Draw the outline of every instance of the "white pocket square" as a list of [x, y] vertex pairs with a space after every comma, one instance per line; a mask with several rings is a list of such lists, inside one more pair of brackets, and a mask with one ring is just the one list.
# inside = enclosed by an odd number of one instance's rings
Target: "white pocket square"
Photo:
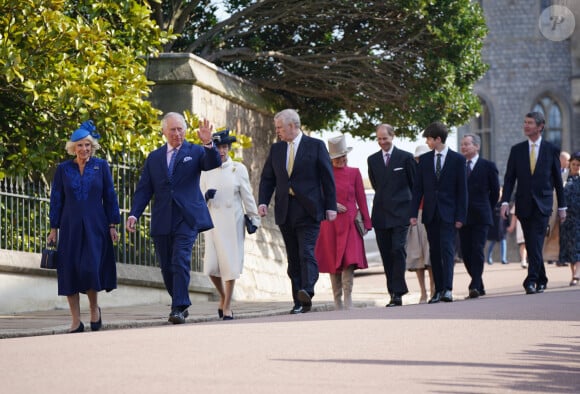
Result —
[[191, 156], [187, 156], [185, 157], [184, 157], [183, 161], [184, 163], [193, 159], [192, 158]]
[[399, 171], [404, 169], [401, 167], [397, 167], [399, 168], [396, 168], [392, 171]]

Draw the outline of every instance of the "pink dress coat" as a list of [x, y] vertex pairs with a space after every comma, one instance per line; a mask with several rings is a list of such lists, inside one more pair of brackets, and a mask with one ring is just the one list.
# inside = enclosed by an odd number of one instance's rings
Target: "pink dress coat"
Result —
[[333, 167], [336, 188], [337, 202], [347, 207], [347, 211], [343, 213], [338, 213], [336, 220], [330, 222], [326, 220], [321, 223], [320, 233], [315, 248], [315, 256], [319, 265], [319, 273], [340, 273], [347, 265], [354, 265], [360, 269], [367, 268], [368, 264], [365, 253], [363, 239], [357, 230], [354, 222], [358, 207], [361, 212], [366, 230], [372, 228], [372, 223], [370, 218], [361, 174], [358, 168], [346, 167], [339, 168]]

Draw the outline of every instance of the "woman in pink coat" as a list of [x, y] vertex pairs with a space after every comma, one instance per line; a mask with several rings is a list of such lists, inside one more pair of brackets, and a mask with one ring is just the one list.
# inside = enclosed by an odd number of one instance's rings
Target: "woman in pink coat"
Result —
[[336, 187], [338, 215], [335, 221], [322, 221], [315, 251], [320, 273], [329, 273], [333, 290], [334, 300], [336, 309], [349, 309], [352, 305], [352, 294], [354, 270], [368, 268], [362, 236], [357, 229], [355, 221], [358, 209], [361, 213], [365, 232], [372, 228], [361, 174], [359, 169], [347, 166], [347, 153], [351, 151], [351, 147], [346, 147], [345, 137], [343, 135], [329, 139], [328, 143], [330, 157], [332, 161]]

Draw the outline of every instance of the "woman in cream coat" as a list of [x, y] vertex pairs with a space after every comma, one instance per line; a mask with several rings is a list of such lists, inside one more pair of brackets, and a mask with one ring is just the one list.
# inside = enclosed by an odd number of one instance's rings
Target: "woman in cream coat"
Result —
[[214, 228], [204, 233], [205, 237], [204, 271], [210, 278], [220, 295], [220, 301], [217, 315], [224, 320], [233, 320], [233, 313], [231, 307], [231, 302], [236, 279], [240, 277], [243, 267], [245, 227], [244, 214], [248, 215], [255, 226], [260, 226], [260, 219], [249, 179], [248, 171], [242, 163], [233, 161], [229, 155], [232, 143], [236, 141], [235, 136], [230, 136], [227, 129], [213, 134], [213, 140], [216, 145], [222, 160], [221, 167], [202, 173], [200, 183], [202, 192], [204, 192], [212, 220], [214, 224]]

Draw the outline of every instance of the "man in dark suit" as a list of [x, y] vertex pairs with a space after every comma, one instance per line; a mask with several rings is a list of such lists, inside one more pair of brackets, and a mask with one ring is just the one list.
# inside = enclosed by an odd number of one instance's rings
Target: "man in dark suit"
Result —
[[387, 283], [387, 288], [391, 298], [386, 307], [402, 306], [402, 296], [408, 292], [405, 276], [406, 266], [406, 242], [411, 214], [411, 206], [413, 182], [415, 177], [416, 163], [412, 154], [396, 148], [393, 144], [395, 133], [393, 127], [388, 124], [380, 124], [376, 129], [376, 137], [381, 150], [370, 156], [367, 160], [369, 179], [375, 192], [371, 217], [376, 236], [376, 240], [381, 256]]
[[185, 141], [186, 123], [182, 115], [178, 113], [170, 112], [163, 117], [161, 125], [167, 144], [150, 153], [145, 162], [141, 177], [136, 189], [131, 210], [126, 223], [126, 230], [134, 233], [136, 222], [153, 196], [155, 201], [152, 207], [151, 232], [158, 257], [165, 286], [172, 299], [169, 321], [175, 324], [183, 324], [188, 315], [187, 308], [191, 305], [188, 289], [189, 285], [192, 248], [198, 234], [214, 227], [199, 185], [201, 171], [208, 171], [221, 165], [221, 158], [212, 141], [212, 128], [206, 119], [201, 123], [198, 134], [204, 145], [203, 147]]
[[434, 122], [425, 129], [423, 135], [432, 151], [424, 154], [420, 157], [416, 177], [414, 184], [410, 225], [417, 225], [417, 217], [419, 207], [422, 197], [424, 201], [422, 219], [426, 229], [429, 243], [431, 264], [435, 285], [435, 293], [428, 303], [452, 302], [453, 277], [456, 231], [465, 223], [467, 211], [467, 192], [465, 158], [445, 145], [448, 134], [447, 127], [440, 122]]
[[288, 264], [287, 272], [291, 282], [294, 305], [290, 313], [296, 314], [310, 311], [314, 294], [314, 287], [319, 277], [318, 264], [314, 255], [314, 251], [320, 228], [320, 222], [325, 219], [332, 221], [336, 218], [337, 212], [336, 193], [332, 166], [328, 152], [323, 142], [302, 133], [300, 118], [296, 110], [286, 109], [274, 115], [276, 132], [280, 140], [272, 145], [262, 171], [259, 189], [259, 203], [258, 212], [262, 217], [268, 214], [268, 206], [275, 190], [275, 221], [281, 231], [287, 252]]
[[474, 134], [467, 134], [462, 138], [460, 147], [462, 153], [466, 160], [466, 165], [468, 196], [467, 218], [465, 224], [459, 229], [460, 242], [463, 260], [467, 271], [471, 278], [469, 286], [469, 298], [475, 298], [486, 294], [482, 278], [484, 266], [484, 251], [488, 229], [494, 224], [493, 213], [499, 197], [499, 188], [498, 171], [495, 163], [479, 157], [480, 143], [480, 137]]
[[561, 176], [559, 156], [560, 152], [558, 148], [542, 138], [541, 134], [545, 124], [544, 114], [537, 112], [531, 112], [525, 115], [523, 130], [528, 140], [512, 146], [506, 168], [502, 198], [501, 217], [507, 217], [509, 210], [508, 205], [517, 182], [515, 202], [515, 214], [520, 222], [524, 234], [525, 244], [528, 255], [528, 274], [523, 283], [526, 294], [542, 293], [546, 288], [548, 280], [546, 275], [542, 251], [544, 239], [553, 203], [553, 191], [556, 191], [559, 218], [561, 223], [566, 219], [566, 207]]

